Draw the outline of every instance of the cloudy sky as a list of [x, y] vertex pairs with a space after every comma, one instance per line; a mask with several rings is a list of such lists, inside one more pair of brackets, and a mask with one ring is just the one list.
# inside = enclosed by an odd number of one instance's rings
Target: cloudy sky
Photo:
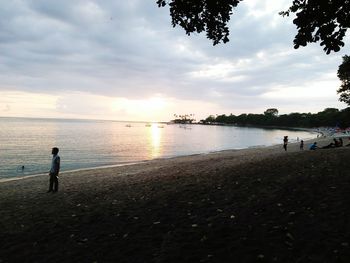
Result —
[[196, 34], [188, 37], [181, 28], [172, 28], [168, 8], [158, 8], [155, 0], [111, 0], [81, 1], [62, 0], [58, 1], [36, 0], [2, 1], [0, 8], [0, 116], [84, 118], [124, 120], [167, 121], [175, 114], [193, 113], [198, 120], [212, 114], [262, 113], [267, 108], [278, 108], [280, 113], [301, 112], [317, 112], [327, 107], [346, 108], [345, 104], [338, 102], [336, 91], [340, 84], [336, 72], [345, 51], [326, 55], [317, 43], [294, 51], [292, 42], [296, 31], [291, 18], [281, 18], [277, 13], [288, 8], [291, 0], [244, 0], [235, 11], [230, 23], [230, 42], [215, 46], [203, 35]]

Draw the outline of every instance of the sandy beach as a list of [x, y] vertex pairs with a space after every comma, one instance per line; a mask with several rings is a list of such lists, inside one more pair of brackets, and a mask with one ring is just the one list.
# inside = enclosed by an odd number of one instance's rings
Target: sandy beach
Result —
[[[60, 188], [58, 193], [46, 193], [48, 186], [48, 175], [0, 183], [0, 262], [349, 262], [350, 258], [350, 147], [309, 151], [306, 143], [304, 151], [300, 151], [298, 144], [291, 144], [285, 153], [281, 145], [271, 147], [236, 150], [151, 161], [133, 165], [62, 173], [60, 177]], [[320, 146], [328, 144], [331, 139], [318, 139]]]

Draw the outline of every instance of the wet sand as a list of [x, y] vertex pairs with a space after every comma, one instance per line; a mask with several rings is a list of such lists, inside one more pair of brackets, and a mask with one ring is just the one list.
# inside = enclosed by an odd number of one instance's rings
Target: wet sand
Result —
[[[297, 145], [290, 145], [287, 153], [280, 146], [221, 152], [153, 161], [127, 166], [63, 173], [60, 177], [60, 189], [58, 193], [46, 193], [48, 186], [48, 175], [0, 183], [0, 262], [350, 262], [350, 147], [312, 151], [300, 151]], [[327, 145], [330, 139], [321, 139], [319, 145]]]

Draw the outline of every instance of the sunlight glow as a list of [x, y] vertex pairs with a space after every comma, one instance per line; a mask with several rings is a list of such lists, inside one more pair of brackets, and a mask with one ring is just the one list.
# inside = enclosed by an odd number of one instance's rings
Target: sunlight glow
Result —
[[45, 117], [53, 117], [56, 106], [59, 96], [48, 95], [44, 94], [35, 94], [31, 93], [23, 92], [0, 91], [0, 116], [15, 117], [36, 117], [42, 115], [43, 112], [45, 112]]
[[142, 100], [132, 100], [121, 98], [116, 99], [112, 102], [111, 109], [114, 112], [118, 115], [126, 114], [129, 115], [142, 116], [141, 120], [151, 120], [155, 121], [159, 120], [159, 116], [168, 106], [168, 102], [164, 99], [160, 97], [153, 97], [148, 99]]
[[156, 158], [160, 156], [161, 154], [161, 137], [162, 129], [160, 128], [158, 123], [152, 123], [152, 125], [150, 128], [150, 134], [149, 138], [150, 144], [150, 157], [152, 158]]

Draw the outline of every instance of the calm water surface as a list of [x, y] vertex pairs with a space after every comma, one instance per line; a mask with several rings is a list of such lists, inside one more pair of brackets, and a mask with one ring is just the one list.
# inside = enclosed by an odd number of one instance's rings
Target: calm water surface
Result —
[[[150, 128], [143, 123], [133, 123], [106, 121], [74, 120], [42, 119], [10, 118], [0, 118], [0, 178], [20, 176], [47, 172], [50, 168], [51, 154], [51, 148], [55, 146], [59, 147], [62, 165], [61, 170], [64, 171], [76, 169], [143, 161], [158, 158], [164, 158], [185, 155], [195, 154], [228, 149], [238, 149], [264, 145], [266, 146], [281, 143], [284, 135], [288, 135], [291, 142], [298, 137], [304, 140], [314, 138], [315, 134], [299, 131], [218, 126], [151, 124]], [[22, 172], [22, 164], [25, 168]]]

